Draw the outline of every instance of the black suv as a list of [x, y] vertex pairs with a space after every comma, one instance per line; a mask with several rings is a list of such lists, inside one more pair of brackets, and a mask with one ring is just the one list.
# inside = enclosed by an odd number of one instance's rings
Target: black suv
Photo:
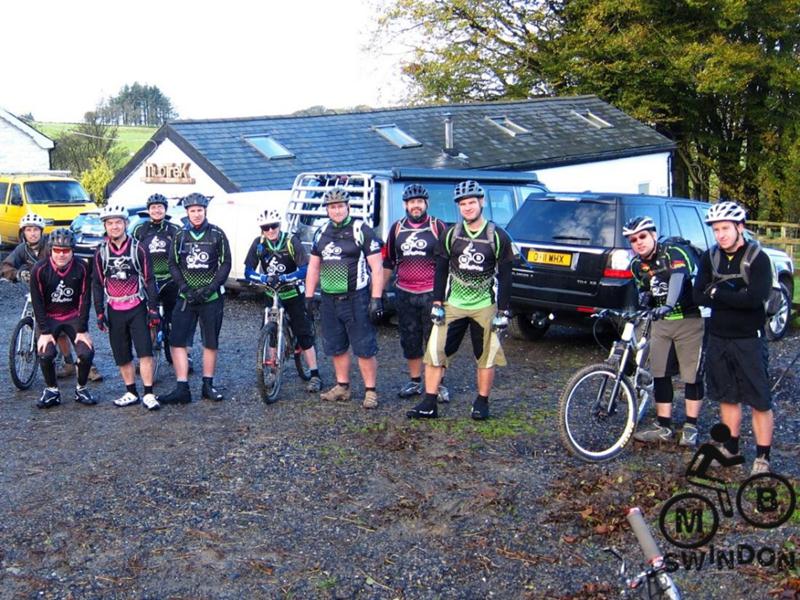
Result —
[[[703, 250], [715, 243], [712, 231], [703, 220], [709, 204], [684, 198], [598, 193], [552, 193], [530, 194], [506, 228], [517, 246], [521, 257], [513, 269], [512, 306], [520, 331], [530, 339], [537, 339], [544, 335], [552, 320], [574, 320], [591, 315], [601, 309], [634, 307], [637, 295], [629, 268], [632, 252], [622, 233], [622, 225], [633, 216], [646, 215], [653, 217], [660, 237], [680, 236]], [[784, 309], [768, 323], [767, 331], [771, 338], [781, 337], [788, 327], [793, 289], [793, 263], [783, 251], [765, 248], [773, 264], [775, 286], [781, 286], [785, 301]]]

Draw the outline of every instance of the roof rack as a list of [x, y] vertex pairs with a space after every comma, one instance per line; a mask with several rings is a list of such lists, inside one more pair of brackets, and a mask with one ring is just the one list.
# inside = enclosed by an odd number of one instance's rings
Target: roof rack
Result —
[[292, 187], [289, 203], [287, 209], [287, 218], [290, 230], [295, 231], [301, 216], [312, 216], [326, 218], [328, 213], [322, 204], [324, 192], [334, 188], [341, 188], [349, 195], [350, 215], [354, 218], [363, 220], [367, 225], [372, 226], [375, 212], [374, 191], [375, 186], [373, 176], [367, 173], [351, 172], [306, 172], [298, 175]]
[[13, 176], [17, 177], [24, 176], [46, 176], [67, 177], [71, 176], [71, 170], [49, 170], [47, 171], [4, 171], [0, 172], [0, 175]]

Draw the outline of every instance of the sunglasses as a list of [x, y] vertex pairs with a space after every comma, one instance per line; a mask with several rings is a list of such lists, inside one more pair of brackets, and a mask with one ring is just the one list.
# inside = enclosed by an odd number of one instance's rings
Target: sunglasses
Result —
[[72, 248], [54, 247], [50, 249], [53, 254], [64, 255], [68, 254], [72, 252]]
[[272, 224], [262, 225], [261, 228], [262, 231], [266, 231], [270, 230], [277, 229], [280, 227], [280, 223], [274, 223], [276, 224]]
[[644, 232], [638, 235], [633, 235], [629, 237], [629, 241], [631, 244], [637, 242], [642, 241], [650, 237], [650, 235], [648, 232]]

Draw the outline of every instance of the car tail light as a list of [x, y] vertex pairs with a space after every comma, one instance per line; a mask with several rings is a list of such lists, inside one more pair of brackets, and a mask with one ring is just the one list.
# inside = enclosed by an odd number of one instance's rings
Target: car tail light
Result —
[[609, 256], [608, 261], [602, 277], [620, 279], [628, 279], [632, 278], [632, 274], [630, 270], [630, 262], [633, 256], [632, 250], [618, 249], [612, 251]]

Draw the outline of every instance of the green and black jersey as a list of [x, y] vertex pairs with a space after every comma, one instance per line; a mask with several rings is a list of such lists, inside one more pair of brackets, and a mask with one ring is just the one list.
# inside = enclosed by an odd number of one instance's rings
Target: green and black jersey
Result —
[[[484, 308], [496, 303], [501, 310], [507, 308], [510, 291], [510, 269], [514, 256], [511, 239], [505, 231], [487, 220], [477, 232], [470, 231], [466, 223], [448, 229], [437, 247], [437, 269], [434, 295], [434, 299], [444, 299], [453, 306], [467, 310]], [[495, 291], [495, 283], [500, 283], [499, 289]], [[499, 279], [495, 279], [497, 274], [503, 275]]]
[[667, 300], [671, 273], [681, 273], [685, 275], [678, 301], [673, 310], [665, 319], [670, 320], [676, 320], [688, 317], [700, 317], [700, 311], [693, 298], [691, 272], [693, 268], [692, 259], [685, 250], [675, 245], [658, 243], [653, 256], [647, 261], [636, 255], [632, 260], [630, 268], [639, 290], [643, 292], [649, 292], [653, 299], [653, 305], [657, 307], [665, 304]]
[[214, 289], [214, 293], [208, 298], [209, 302], [219, 298], [219, 292], [226, 281], [231, 269], [231, 257], [229, 243], [223, 231], [218, 227], [205, 222], [198, 228], [188, 225], [178, 231], [174, 238], [169, 258], [169, 270], [178, 285], [182, 299], [186, 297], [184, 291], [209, 287]]
[[169, 267], [169, 253], [174, 237], [181, 228], [165, 219], [157, 224], [150, 220], [137, 224], [132, 233], [132, 237], [138, 241], [150, 258], [155, 279], [161, 285], [171, 278]]
[[[300, 273], [297, 280], [289, 282], [279, 288], [278, 293], [282, 301], [299, 296], [303, 282], [304, 268], [308, 262], [308, 256], [303, 245], [297, 236], [281, 232], [280, 237], [273, 243], [264, 236], [256, 237], [251, 244], [245, 259], [246, 274], [254, 272], [260, 267], [262, 273], [270, 276], [275, 275], [279, 276], [283, 275], [290, 276], [294, 273]], [[273, 291], [267, 288], [266, 294], [271, 297]]]
[[348, 216], [339, 226], [330, 221], [316, 231], [313, 240], [311, 255], [320, 257], [320, 285], [322, 292], [330, 294], [340, 294], [363, 289], [369, 284], [369, 274], [366, 257], [381, 252], [382, 242], [370, 227]]

